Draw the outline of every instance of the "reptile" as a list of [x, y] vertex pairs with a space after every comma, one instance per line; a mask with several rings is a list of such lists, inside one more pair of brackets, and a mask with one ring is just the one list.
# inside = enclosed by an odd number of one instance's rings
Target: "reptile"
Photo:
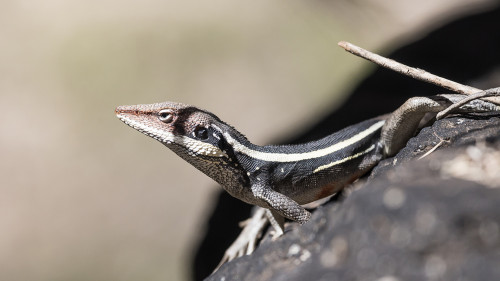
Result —
[[[318, 140], [301, 144], [287, 145], [269, 145], [261, 146], [252, 143], [239, 131], [210, 112], [194, 106], [173, 102], [124, 106], [117, 107], [115, 111], [118, 118], [131, 127], [159, 141], [183, 159], [217, 182], [231, 195], [247, 203], [261, 207], [247, 225], [238, 238], [226, 252], [221, 264], [240, 255], [251, 253], [262, 228], [269, 221], [274, 228], [274, 238], [284, 234], [284, 218], [303, 224], [310, 220], [311, 214], [302, 205], [335, 194], [354, 181], [366, 174], [382, 159], [395, 155], [417, 131], [423, 118], [427, 114], [434, 115], [463, 99], [465, 95], [455, 94], [446, 94], [428, 97], [412, 97], [392, 113], [370, 119], [350, 126]], [[500, 112], [500, 106], [477, 98], [459, 107], [459, 112]]]

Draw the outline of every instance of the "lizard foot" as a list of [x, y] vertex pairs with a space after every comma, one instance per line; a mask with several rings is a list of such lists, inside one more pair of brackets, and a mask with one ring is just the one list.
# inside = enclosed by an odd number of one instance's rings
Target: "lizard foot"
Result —
[[268, 223], [268, 219], [266, 215], [266, 209], [259, 207], [252, 217], [247, 220], [242, 222], [241, 224], [244, 228], [238, 237], [233, 243], [226, 251], [222, 259], [218, 265], [214, 270], [214, 272], [218, 270], [223, 264], [243, 255], [248, 255], [252, 253], [255, 249], [257, 240], [261, 237], [262, 231], [267, 224]]

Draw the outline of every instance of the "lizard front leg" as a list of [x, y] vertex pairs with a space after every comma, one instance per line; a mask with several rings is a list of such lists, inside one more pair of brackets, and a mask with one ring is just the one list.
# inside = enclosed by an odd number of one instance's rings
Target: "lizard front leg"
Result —
[[266, 211], [268, 219], [274, 229], [273, 240], [284, 234], [284, 219], [285, 217], [298, 222], [298, 223], [303, 224], [310, 219], [311, 214], [296, 202], [287, 196], [271, 189], [269, 185], [260, 182], [253, 185], [251, 189], [254, 196], [258, 199], [260, 199], [270, 207]]
[[275, 217], [280, 216], [285, 217], [298, 222], [298, 223], [303, 224], [309, 220], [311, 214], [296, 202], [287, 196], [275, 191], [265, 184], [259, 182], [259, 183], [252, 185], [251, 189], [253, 194], [256, 198], [261, 200], [268, 205], [272, 215], [276, 220], [278, 222], [283, 219]]
[[251, 189], [255, 198], [263, 201], [264, 205], [268, 205], [270, 209], [258, 207], [252, 217], [244, 222], [244, 228], [238, 237], [225, 252], [221, 261], [214, 271], [218, 270], [225, 262], [230, 261], [238, 257], [252, 253], [255, 248], [257, 241], [260, 237], [264, 228], [268, 222], [274, 227], [273, 240], [284, 234], [284, 218], [286, 217], [302, 224], [308, 221], [311, 215], [310, 213], [292, 199], [280, 193], [273, 190], [269, 187], [261, 183], [253, 185]]

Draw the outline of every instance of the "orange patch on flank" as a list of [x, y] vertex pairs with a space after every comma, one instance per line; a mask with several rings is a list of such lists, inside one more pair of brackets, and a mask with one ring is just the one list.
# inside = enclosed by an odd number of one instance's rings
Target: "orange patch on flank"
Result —
[[326, 197], [334, 193], [335, 193], [336, 189], [338, 189], [338, 184], [334, 183], [330, 183], [326, 185], [325, 185], [320, 188], [320, 190], [316, 196], [315, 199], [316, 200]]
[[318, 200], [324, 198], [333, 194], [339, 191], [344, 187], [350, 184], [359, 178], [359, 174], [353, 174], [349, 179], [342, 184], [336, 183], [329, 183], [321, 187], [319, 192], [316, 196], [315, 200]]

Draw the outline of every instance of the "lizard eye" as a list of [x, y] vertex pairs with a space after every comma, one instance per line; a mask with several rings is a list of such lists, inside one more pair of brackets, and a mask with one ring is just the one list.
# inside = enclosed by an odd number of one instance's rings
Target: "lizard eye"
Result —
[[199, 127], [195, 129], [194, 134], [195, 137], [201, 140], [206, 140], [208, 137], [208, 132], [207, 128], [203, 127]]
[[169, 109], [164, 109], [158, 112], [158, 116], [159, 120], [165, 123], [169, 123], [172, 122], [173, 118], [173, 115], [171, 110]]

